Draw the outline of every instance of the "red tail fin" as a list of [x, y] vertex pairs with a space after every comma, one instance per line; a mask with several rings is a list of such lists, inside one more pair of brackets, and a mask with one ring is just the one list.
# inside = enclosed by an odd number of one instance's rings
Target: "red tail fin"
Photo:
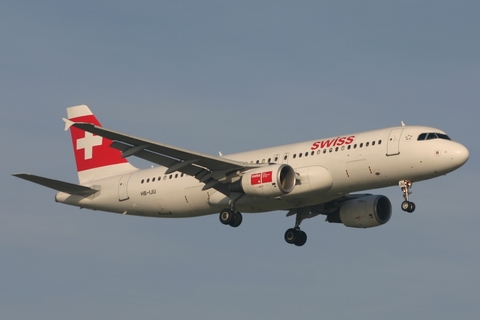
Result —
[[[98, 136], [92, 134], [75, 127], [70, 127], [71, 134], [74, 152], [80, 183], [84, 183], [93, 180], [136, 170], [136, 168], [130, 165], [124, 157], [123, 159], [120, 151], [110, 147], [111, 140]], [[101, 126], [101, 124], [86, 105], [81, 105], [67, 108], [68, 119], [73, 122], [83, 122], [90, 123]]]

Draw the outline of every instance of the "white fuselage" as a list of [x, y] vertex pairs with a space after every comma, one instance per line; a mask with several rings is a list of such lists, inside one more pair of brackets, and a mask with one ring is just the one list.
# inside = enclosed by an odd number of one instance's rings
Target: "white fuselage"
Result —
[[[284, 163], [293, 167], [297, 176], [297, 183], [292, 192], [278, 197], [256, 197], [243, 195], [236, 199], [235, 206], [239, 212], [262, 212], [311, 206], [327, 202], [352, 192], [397, 185], [400, 180], [420, 181], [443, 175], [454, 170], [462, 165], [468, 157], [468, 151], [462, 144], [442, 138], [418, 141], [419, 134], [432, 132], [444, 133], [435, 128], [416, 126], [388, 128], [299, 143], [228, 155], [223, 157], [244, 162], [264, 164]], [[190, 217], [218, 213], [220, 209], [229, 207], [232, 199], [214, 189], [202, 190], [205, 184], [190, 176], [177, 172], [165, 174], [167, 167], [156, 167], [93, 181], [87, 185], [101, 190], [88, 198], [59, 192], [55, 198], [59, 202], [91, 209], [143, 216], [158, 217]]]

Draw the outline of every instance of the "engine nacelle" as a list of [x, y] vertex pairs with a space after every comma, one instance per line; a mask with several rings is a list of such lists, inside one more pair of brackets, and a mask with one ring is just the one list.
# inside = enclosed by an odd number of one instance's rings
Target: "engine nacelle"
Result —
[[339, 211], [331, 216], [326, 217], [328, 222], [342, 222], [346, 227], [364, 228], [368, 228], [382, 225], [388, 222], [391, 217], [392, 211], [391, 201], [386, 197], [382, 195], [370, 195], [350, 200], [342, 204]]
[[294, 189], [296, 182], [296, 174], [293, 168], [286, 164], [279, 164], [277, 165], [271, 165], [267, 167], [262, 167], [250, 170], [246, 172], [240, 181], [231, 185], [229, 190], [236, 192], [242, 192], [250, 196], [267, 197], [275, 197], [284, 195], [289, 193]]

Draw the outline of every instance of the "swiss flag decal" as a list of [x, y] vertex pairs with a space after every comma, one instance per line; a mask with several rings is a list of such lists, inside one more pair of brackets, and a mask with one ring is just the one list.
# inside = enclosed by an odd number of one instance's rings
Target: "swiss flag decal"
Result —
[[[82, 171], [105, 166], [127, 162], [127, 160], [121, 157], [122, 155], [120, 151], [110, 147], [111, 140], [93, 134], [72, 126], [70, 127], [75, 157], [78, 171]], [[74, 122], [82, 122], [91, 123], [98, 126], [101, 126], [99, 122], [94, 115], [87, 115], [71, 119], [68, 119]]]

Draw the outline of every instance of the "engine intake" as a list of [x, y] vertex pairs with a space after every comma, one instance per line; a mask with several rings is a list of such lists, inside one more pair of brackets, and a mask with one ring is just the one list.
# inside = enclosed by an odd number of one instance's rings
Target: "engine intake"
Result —
[[296, 174], [293, 168], [286, 164], [280, 164], [278, 165], [271, 165], [267, 167], [263, 167], [257, 168], [247, 171], [241, 179], [235, 183], [232, 183], [229, 187], [231, 192], [242, 192], [250, 196], [271, 197], [275, 197], [290, 193], [294, 189], [296, 182]]

